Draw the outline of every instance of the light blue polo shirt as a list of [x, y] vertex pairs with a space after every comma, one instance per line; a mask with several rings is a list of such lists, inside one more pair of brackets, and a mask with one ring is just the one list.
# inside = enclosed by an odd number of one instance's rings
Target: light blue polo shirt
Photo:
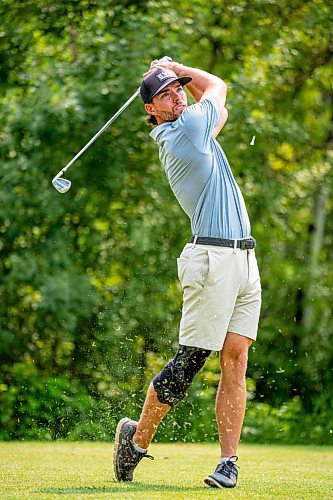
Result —
[[159, 156], [172, 190], [181, 206], [191, 221], [192, 234], [201, 236], [234, 239], [249, 237], [251, 232], [250, 223], [243, 197], [231, 171], [228, 161], [222, 148], [212, 136], [212, 132], [219, 121], [219, 108], [213, 97], [209, 96], [194, 104], [187, 107], [176, 121], [164, 123], [155, 127], [150, 134], [159, 146]]

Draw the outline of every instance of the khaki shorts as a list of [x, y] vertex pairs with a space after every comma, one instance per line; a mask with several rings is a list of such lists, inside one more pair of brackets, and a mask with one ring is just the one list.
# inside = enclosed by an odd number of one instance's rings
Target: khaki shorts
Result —
[[261, 291], [260, 278], [254, 250], [245, 250], [187, 243], [177, 261], [178, 275], [183, 291], [183, 303], [182, 316], [180, 324], [179, 339], [179, 344], [217, 351], [222, 349], [227, 331], [232, 332], [256, 340], [261, 304]]

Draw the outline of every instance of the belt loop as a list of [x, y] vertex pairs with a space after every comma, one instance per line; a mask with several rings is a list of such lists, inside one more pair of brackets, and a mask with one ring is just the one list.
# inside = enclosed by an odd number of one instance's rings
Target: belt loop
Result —
[[234, 240], [233, 253], [236, 254], [237, 244], [237, 240], [236, 239]]
[[192, 243], [192, 248], [195, 248], [196, 243], [198, 236], [199, 235], [194, 235], [193, 244]]

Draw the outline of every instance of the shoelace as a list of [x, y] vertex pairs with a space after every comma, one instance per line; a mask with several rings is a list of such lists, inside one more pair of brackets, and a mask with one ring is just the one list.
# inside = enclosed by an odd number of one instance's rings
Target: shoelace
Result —
[[134, 444], [132, 441], [132, 449], [134, 449], [136, 453], [138, 453], [143, 456], [140, 458], [147, 458], [151, 460], [154, 460], [154, 457], [148, 454], [147, 455], [147, 451], [145, 452], [141, 452], [136, 449], [135, 450]]
[[227, 477], [230, 479], [231, 474], [234, 474], [234, 467], [240, 468], [234, 463], [238, 460], [238, 456], [231, 456], [229, 460], [222, 463], [217, 466], [216, 471], [216, 472], [221, 473], [222, 473]]

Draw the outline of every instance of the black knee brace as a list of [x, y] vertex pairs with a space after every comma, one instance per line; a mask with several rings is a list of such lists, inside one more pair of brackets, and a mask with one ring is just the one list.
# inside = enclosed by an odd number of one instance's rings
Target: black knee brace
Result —
[[195, 375], [201, 369], [205, 362], [206, 358], [210, 355], [211, 351], [201, 348], [179, 345], [179, 348], [174, 358], [170, 360], [160, 373], [156, 375], [152, 382], [159, 401], [172, 407], [185, 397], [187, 390], [191, 384]]

